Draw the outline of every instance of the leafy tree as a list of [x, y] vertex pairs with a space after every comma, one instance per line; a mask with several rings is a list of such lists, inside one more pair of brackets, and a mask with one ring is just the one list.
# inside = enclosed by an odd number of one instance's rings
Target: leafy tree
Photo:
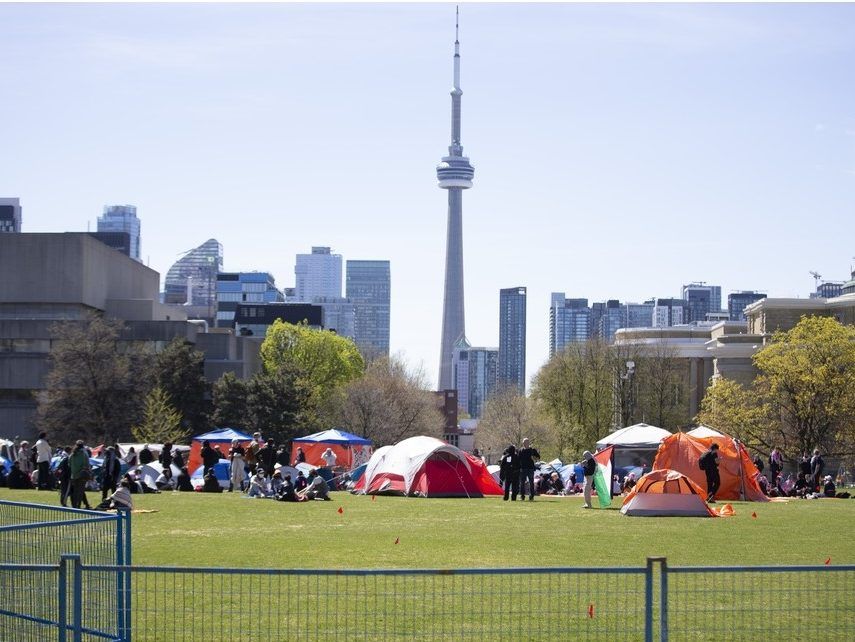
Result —
[[189, 437], [186, 429], [182, 427], [181, 414], [171, 405], [169, 397], [161, 387], [154, 387], [149, 393], [146, 398], [142, 424], [132, 429], [132, 436], [139, 443], [179, 443]]
[[153, 369], [153, 377], [155, 386], [162, 388], [183, 418], [183, 425], [190, 431], [197, 433], [206, 431], [209, 427], [208, 420], [210, 386], [204, 376], [204, 354], [195, 349], [193, 345], [180, 337], [175, 337], [155, 358]]
[[634, 394], [637, 398], [637, 409], [636, 416], [641, 416], [644, 421], [663, 428], [673, 430], [690, 422], [688, 398], [690, 391], [686, 375], [687, 364], [685, 360], [678, 357], [673, 347], [658, 340], [651, 345], [637, 348], [635, 359], [636, 365]]
[[363, 358], [353, 342], [330, 331], [312, 329], [305, 325], [294, 325], [277, 320], [269, 328], [260, 350], [265, 372], [274, 373], [284, 368], [298, 377], [298, 386], [305, 395], [305, 401], [302, 410], [303, 419], [307, 426], [321, 428], [328, 417], [324, 411], [334, 403], [334, 398], [341, 393], [344, 386], [362, 375], [364, 368]]
[[52, 434], [58, 442], [82, 439], [91, 443], [113, 443], [129, 436], [132, 426], [139, 421], [148, 382], [142, 357], [127, 346], [120, 351], [119, 347], [123, 323], [93, 316], [84, 321], [68, 321], [55, 324], [50, 328], [53, 344], [51, 355], [51, 369], [45, 380], [45, 391], [41, 394], [37, 420], [41, 428]]
[[790, 459], [818, 447], [832, 454], [852, 455], [855, 438], [855, 327], [842, 325], [833, 318], [806, 316], [788, 332], [776, 332], [769, 343], [754, 355], [754, 363], [759, 372], [750, 388], [742, 393], [736, 392], [732, 384], [719, 381], [708, 391], [699, 419], [714, 425], [718, 419], [730, 426], [732, 433], [750, 445], [764, 449], [779, 446]]
[[211, 421], [215, 427], [234, 427], [246, 430], [251, 428], [252, 421], [248, 407], [248, 386], [246, 382], [236, 377], [234, 373], [226, 372], [212, 385], [212, 403], [213, 407]]
[[482, 454], [499, 454], [510, 444], [519, 447], [523, 438], [529, 438], [544, 456], [544, 447], [549, 448], [554, 440], [554, 436], [548, 422], [540, 416], [535, 400], [519, 393], [518, 389], [511, 387], [504, 387], [491, 396], [486, 402], [476, 434], [477, 445]]
[[303, 415], [306, 404], [307, 395], [302, 382], [304, 378], [298, 370], [286, 366], [282, 366], [272, 371], [262, 371], [251, 378], [247, 385], [247, 407], [252, 430], [260, 432], [267, 438], [274, 438], [277, 443], [283, 443], [308, 430]]
[[340, 422], [351, 431], [372, 440], [375, 447], [395, 443], [405, 438], [418, 435], [443, 436], [444, 420], [422, 371], [410, 371], [404, 361], [397, 357], [376, 359], [369, 363], [364, 376], [351, 382], [345, 387], [339, 415]]

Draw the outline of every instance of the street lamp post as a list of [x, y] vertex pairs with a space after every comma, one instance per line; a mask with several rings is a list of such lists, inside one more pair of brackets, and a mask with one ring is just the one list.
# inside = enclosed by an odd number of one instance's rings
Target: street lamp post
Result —
[[633, 389], [632, 384], [635, 371], [635, 361], [629, 360], [625, 362], [626, 369], [625, 373], [621, 376], [621, 380], [626, 382], [627, 387], [626, 392], [623, 396], [623, 401], [626, 405], [626, 410], [622, 412], [621, 422], [625, 427], [631, 419], [633, 410]]

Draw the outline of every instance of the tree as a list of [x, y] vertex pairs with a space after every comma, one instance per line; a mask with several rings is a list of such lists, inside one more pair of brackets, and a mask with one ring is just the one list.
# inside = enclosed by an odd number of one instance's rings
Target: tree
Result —
[[82, 439], [91, 443], [113, 443], [130, 435], [131, 427], [140, 420], [144, 396], [148, 386], [145, 367], [142, 357], [127, 346], [122, 350], [118, 349], [123, 323], [93, 316], [84, 321], [68, 321], [55, 324], [49, 329], [54, 343], [51, 355], [51, 369], [46, 378], [44, 392], [41, 396], [37, 420], [40, 427], [50, 433], [56, 442]]
[[304, 377], [295, 369], [284, 365], [272, 371], [262, 371], [251, 378], [247, 385], [247, 407], [252, 430], [260, 432], [267, 438], [273, 438], [279, 443], [283, 443], [302, 433], [312, 431], [307, 429], [303, 414], [306, 404], [307, 394], [302, 384]]
[[405, 438], [418, 435], [443, 436], [444, 420], [433, 394], [429, 389], [423, 370], [410, 371], [404, 361], [397, 357], [387, 358], [378, 358], [369, 363], [364, 376], [349, 383], [344, 389], [340, 412], [340, 422], [352, 432], [372, 440], [375, 447], [395, 443]]
[[132, 436], [139, 443], [179, 443], [187, 438], [188, 434], [186, 429], [182, 427], [182, 418], [180, 413], [171, 405], [169, 397], [161, 387], [155, 387], [149, 393], [146, 398], [142, 424], [132, 429]]
[[510, 443], [518, 447], [527, 436], [543, 455], [543, 447], [550, 447], [554, 439], [548, 422], [540, 416], [535, 400], [525, 396], [513, 387], [504, 387], [491, 396], [486, 402], [476, 433], [476, 443], [482, 453], [501, 453]]
[[195, 349], [192, 344], [177, 336], [155, 358], [153, 369], [153, 377], [155, 386], [162, 388], [169, 398], [172, 404], [182, 415], [184, 426], [190, 431], [197, 433], [207, 431], [209, 426], [208, 421], [209, 402], [207, 398], [211, 389], [204, 375], [204, 354]]
[[688, 409], [689, 383], [686, 375], [687, 361], [679, 358], [673, 346], [666, 344], [661, 339], [649, 345], [638, 348], [635, 356], [636, 368], [634, 379], [636, 383], [634, 393], [637, 397], [638, 413], [646, 421], [659, 427], [673, 430], [690, 422], [691, 417]]
[[212, 385], [212, 407], [211, 422], [218, 427], [234, 427], [246, 430], [250, 429], [252, 422], [249, 411], [247, 399], [248, 395], [248, 386], [246, 382], [237, 378], [233, 372], [226, 372]]
[[777, 445], [790, 459], [818, 447], [831, 454], [848, 455], [853, 453], [855, 443], [855, 327], [842, 325], [833, 318], [806, 316], [788, 332], [776, 332], [769, 343], [754, 355], [753, 360], [759, 373], [749, 389], [739, 392], [732, 383], [717, 382], [707, 394], [698, 418], [715, 426], [715, 421], [721, 421], [738, 437], [750, 445], [768, 450]]
[[303, 420], [309, 427], [322, 428], [325, 417], [324, 410], [336, 401], [332, 398], [341, 393], [344, 386], [362, 375], [364, 368], [363, 358], [353, 341], [329, 331], [312, 329], [305, 325], [294, 325], [277, 320], [269, 327], [261, 349], [261, 357], [266, 373], [273, 373], [285, 367], [298, 377], [298, 386], [306, 396], [302, 413]]

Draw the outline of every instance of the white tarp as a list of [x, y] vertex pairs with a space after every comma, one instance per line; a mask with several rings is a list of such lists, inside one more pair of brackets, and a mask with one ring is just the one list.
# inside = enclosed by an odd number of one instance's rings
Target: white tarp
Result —
[[686, 433], [686, 434], [692, 437], [698, 438], [719, 437], [726, 437], [728, 436], [704, 425], [701, 425]]
[[600, 440], [595, 444], [598, 450], [610, 445], [633, 448], [657, 448], [662, 439], [673, 434], [664, 429], [643, 423], [639, 423], [629, 427], [621, 428]]

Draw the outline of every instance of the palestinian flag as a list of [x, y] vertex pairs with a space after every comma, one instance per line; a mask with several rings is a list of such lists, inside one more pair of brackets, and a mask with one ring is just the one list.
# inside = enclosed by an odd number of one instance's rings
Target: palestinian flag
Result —
[[608, 447], [596, 453], [593, 457], [597, 464], [597, 468], [594, 474], [594, 484], [599, 502], [600, 507], [604, 508], [611, 505], [612, 491], [612, 468], [613, 450], [614, 446], [608, 446]]

